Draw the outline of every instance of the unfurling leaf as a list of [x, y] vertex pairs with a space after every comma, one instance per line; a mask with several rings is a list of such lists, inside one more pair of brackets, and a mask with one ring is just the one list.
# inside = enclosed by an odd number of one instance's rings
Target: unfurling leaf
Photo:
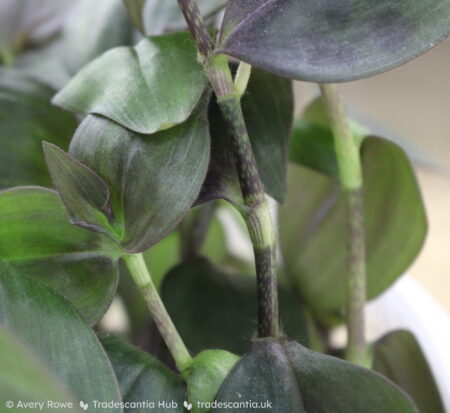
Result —
[[378, 340], [374, 344], [373, 353], [373, 369], [387, 377], [409, 394], [418, 407], [421, 413], [445, 413], [445, 409], [431, 370], [418, 342], [410, 332], [403, 330], [397, 330], [389, 333]]
[[[209, 161], [209, 136], [207, 126], [200, 111], [195, 113], [185, 122], [167, 130], [150, 135], [137, 134], [107, 119], [93, 115], [88, 116], [81, 124], [72, 141], [69, 154], [90, 168], [109, 188], [109, 202], [111, 225], [119, 235], [120, 247], [129, 252], [141, 252], [158, 242], [172, 230], [189, 210], [197, 197], [206, 175]], [[85, 179], [80, 175], [80, 183]], [[103, 199], [99, 194], [96, 199]], [[98, 221], [89, 223], [96, 225]], [[102, 187], [96, 189], [103, 191]]]
[[149, 134], [169, 128], [185, 121], [195, 109], [207, 85], [207, 78], [202, 67], [198, 62], [194, 42], [188, 33], [174, 33], [144, 39], [134, 47], [121, 47], [110, 50], [81, 70], [54, 98], [54, 103], [74, 112], [86, 114], [91, 113], [103, 116], [133, 131], [144, 134]]
[[[109, 225], [107, 218], [110, 213], [109, 196], [109, 189], [105, 182], [89, 168], [67, 154], [55, 145], [44, 143], [44, 150], [47, 164], [55, 186], [58, 190], [68, 212], [71, 218], [73, 224], [103, 232], [114, 234], [113, 230]], [[110, 228], [110, 232], [106, 230]]]
[[377, 413], [381, 412], [398, 413], [419, 413], [410, 399], [396, 386], [378, 374], [339, 359], [313, 352], [293, 341], [286, 339], [262, 339], [254, 341], [250, 349], [235, 366], [224, 382], [216, 398], [217, 402], [236, 403], [239, 407], [231, 409], [212, 409], [212, 412], [231, 412], [248, 413], [254, 411], [254, 407], [245, 405], [246, 401], [265, 406], [266, 410], [278, 413], [304, 413], [308, 412], [319, 413]]
[[429, 50], [447, 37], [450, 31], [450, 0], [381, 0], [369, 2], [362, 0], [336, 0], [330, 1], [300, 0], [229, 0], [223, 22], [221, 38], [217, 53], [225, 53], [265, 70], [290, 78], [318, 82], [332, 82], [347, 81], [374, 75], [402, 64]]

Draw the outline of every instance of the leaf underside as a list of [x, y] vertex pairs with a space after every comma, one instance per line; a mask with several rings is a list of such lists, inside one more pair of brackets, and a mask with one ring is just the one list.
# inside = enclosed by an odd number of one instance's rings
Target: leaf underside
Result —
[[[266, 410], [278, 413], [306, 412], [323, 413], [377, 413], [381, 412], [398, 413], [419, 413], [410, 399], [397, 387], [378, 374], [336, 358], [313, 352], [291, 340], [262, 339], [254, 341], [250, 349], [236, 365], [224, 382], [217, 396], [218, 402], [241, 402], [250, 401], [264, 403], [271, 402], [272, 406]], [[255, 410], [245, 406], [235, 409], [213, 409], [212, 412], [232, 412], [247, 413]]]
[[425, 52], [446, 38], [450, 31], [450, 0], [381, 0], [368, 2], [364, 0], [308, 0], [304, 1], [292, 0], [230, 0], [223, 21], [221, 41], [217, 53], [225, 53], [265, 70], [294, 79], [318, 82], [342, 82], [371, 76], [400, 65]]

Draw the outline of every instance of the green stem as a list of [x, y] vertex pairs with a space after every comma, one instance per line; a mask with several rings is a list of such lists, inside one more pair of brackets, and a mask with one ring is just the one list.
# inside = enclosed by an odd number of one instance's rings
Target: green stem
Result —
[[[255, 158], [248, 134], [240, 102], [240, 94], [236, 92], [227, 56], [223, 55], [214, 55], [211, 39], [205, 40], [206, 27], [202, 19], [195, 0], [177, 0], [184, 15], [201, 56], [204, 67], [217, 98], [218, 104], [231, 132], [232, 138], [231, 144], [234, 152], [241, 190], [243, 195], [245, 206], [241, 212], [246, 222], [253, 243], [257, 276], [258, 308], [258, 337], [276, 337], [280, 334], [278, 308], [278, 297], [276, 271], [276, 251], [274, 230], [263, 185], [258, 172]], [[243, 84], [240, 87], [242, 91]]]
[[366, 266], [363, 209], [363, 176], [359, 148], [352, 135], [346, 114], [336, 86], [331, 84], [321, 84], [320, 88], [326, 105], [328, 115], [334, 136], [335, 148], [339, 170], [340, 181], [345, 194], [347, 214], [348, 271], [349, 271], [347, 298], [347, 308], [346, 312], [348, 337], [346, 356], [347, 360], [362, 365], [366, 365], [367, 355], [367, 349], [365, 337], [365, 325], [364, 308], [366, 300]]
[[147, 304], [154, 321], [175, 361], [176, 365], [180, 372], [184, 372], [191, 363], [192, 359], [188, 351], [170, 317], [160, 297], [156, 288], [153, 283], [142, 254], [125, 255], [124, 260], [132, 276]]

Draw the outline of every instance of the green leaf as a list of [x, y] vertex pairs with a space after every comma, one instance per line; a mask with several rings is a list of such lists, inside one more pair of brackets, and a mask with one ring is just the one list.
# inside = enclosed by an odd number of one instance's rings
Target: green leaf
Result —
[[258, 170], [267, 192], [271, 196], [281, 203], [284, 201], [286, 189], [286, 171], [294, 107], [292, 82], [288, 80], [253, 68], [247, 91], [242, 100], [243, 111], [257, 163]]
[[[271, 407], [266, 405], [266, 410], [278, 413], [306, 412], [323, 413], [377, 413], [381, 412], [398, 413], [419, 413], [412, 402], [399, 388], [376, 373], [336, 358], [313, 352], [291, 340], [264, 339], [253, 342], [251, 348], [235, 366], [223, 384], [217, 397], [218, 402], [238, 402], [271, 403]], [[236, 409], [212, 409], [212, 412], [236, 412], [245, 413], [254, 411], [253, 407], [240, 407]]]
[[91, 0], [77, 0], [71, 12], [70, 18], [64, 26], [59, 40], [52, 55], [53, 55], [62, 61], [69, 75], [73, 75], [85, 65], [108, 50], [114, 47], [130, 45], [134, 43], [134, 39], [133, 26], [130, 21], [126, 9], [121, 0], [109, 0], [97, 2], [94, 8]]
[[245, 3], [239, 0], [229, 0], [224, 17], [220, 44], [216, 53], [225, 53], [265, 70], [290, 78], [318, 82], [332, 82], [347, 81], [374, 75], [400, 65], [427, 51], [446, 38], [449, 33], [450, 0], [401, 0], [397, 1], [381, 0], [368, 6], [365, 0], [342, 0], [319, 2], [311, 0], [306, 1], [288, 0], [252, 0]]
[[145, 31], [143, 23], [143, 17], [142, 15], [144, 6], [146, 2], [146, 0], [123, 0], [124, 3], [127, 8], [131, 18], [134, 24], [139, 30], [141, 33], [145, 34]]
[[[257, 163], [258, 170], [265, 187], [266, 192], [278, 201], [283, 203], [286, 190], [286, 170], [293, 112], [293, 99], [292, 82], [254, 68], [246, 93], [242, 100], [243, 113]], [[213, 97], [211, 101], [209, 111], [210, 131], [212, 142], [212, 159], [208, 176], [200, 200], [204, 201], [217, 198], [224, 198], [239, 204], [243, 203], [242, 196], [236, 171], [234, 157], [230, 143], [232, 138], [228, 132], [227, 126]]]
[[[148, 407], [125, 408], [124, 412], [146, 412], [150, 410], [159, 413], [167, 412], [174, 413], [184, 413], [183, 402], [186, 398], [186, 385], [181, 377], [170, 370], [168, 368], [148, 354], [134, 347], [120, 339], [112, 335], [102, 335], [100, 339], [110, 359], [119, 383], [120, 389], [124, 402], [129, 404], [140, 402], [147, 401]], [[168, 404], [165, 406], [159, 404], [164, 402]]]
[[[287, 273], [295, 283], [303, 298], [318, 316], [327, 318], [339, 316], [345, 304], [347, 272], [346, 257], [346, 213], [344, 200], [337, 182], [322, 174], [308, 168], [292, 165], [289, 174], [289, 195], [285, 206], [279, 210], [280, 240]], [[364, 207], [368, 280], [367, 290], [368, 298], [373, 298], [390, 286], [410, 265], [422, 247], [427, 229], [426, 217], [419, 189], [410, 163], [406, 155], [400, 147], [382, 138], [369, 137], [364, 140], [361, 150], [364, 180]]]
[[[74, 397], [67, 392], [58, 380], [41, 361], [36, 358], [34, 354], [7, 331], [0, 326], [0, 399], [3, 403], [8, 400], [13, 402], [15, 407], [20, 400], [22, 403], [33, 402], [38, 402], [42, 403], [46, 406], [48, 400], [64, 403], [74, 402]], [[55, 409], [45, 407], [39, 411], [50, 412], [54, 412]]]
[[[61, 382], [68, 389], [81, 400], [86, 401], [96, 400], [106, 402], [120, 402], [120, 396], [113, 371], [104, 351], [93, 332], [85, 323], [79, 314], [71, 307], [69, 303], [39, 281], [28, 277], [26, 270], [15, 271], [7, 265], [0, 263], [0, 325], [13, 332], [24, 343], [42, 360], [48, 365], [52, 372]], [[108, 411], [118, 412], [122, 410], [113, 408]], [[102, 411], [100, 408], [92, 411]]]
[[16, 269], [44, 283], [69, 300], [81, 313], [89, 323], [94, 324], [98, 321], [108, 308], [116, 289], [118, 280], [117, 258], [119, 253], [112, 241], [102, 235], [71, 225], [68, 221], [68, 217], [60, 199], [54, 191], [37, 187], [19, 187], [0, 193], [0, 259], [8, 262]]
[[[250, 340], [255, 333], [257, 314], [256, 281], [254, 277], [248, 276], [227, 274], [215, 268], [206, 259], [198, 259], [187, 263], [177, 266], [165, 277], [161, 290], [161, 295], [169, 313], [172, 318], [188, 348], [195, 354], [209, 348], [219, 348], [241, 355], [246, 349]], [[306, 326], [302, 305], [294, 294], [280, 287], [280, 309], [282, 326], [287, 333], [294, 336], [301, 341], [306, 342]]]
[[397, 330], [387, 334], [376, 342], [373, 349], [373, 369], [387, 377], [409, 394], [418, 407], [421, 413], [446, 413], [436, 384], [433, 375], [419, 344], [410, 332], [402, 330]]
[[117, 48], [107, 52], [80, 71], [54, 98], [53, 103], [72, 111], [85, 114], [92, 113], [104, 116], [135, 132], [148, 134], [171, 127], [185, 121], [196, 107], [207, 85], [207, 77], [197, 59], [196, 50], [191, 36], [187, 33], [174, 33], [144, 39], [133, 48], [127, 47]]
[[[327, 113], [325, 104], [321, 96], [311, 102], [306, 108], [301, 118], [297, 119], [294, 124], [293, 133], [289, 155], [289, 160], [323, 173], [333, 178], [338, 179], [339, 175], [336, 155], [334, 145], [334, 138]], [[365, 138], [370, 135], [370, 131], [349, 118], [349, 123], [355, 143], [360, 146]]]
[[240, 357], [226, 351], [220, 350], [205, 350], [197, 355], [193, 360], [188, 370], [188, 390], [189, 402], [193, 404], [192, 413], [207, 413], [211, 410], [207, 408], [202, 408], [200, 403], [205, 402], [213, 402], [223, 382]]
[[305, 119], [298, 119], [294, 124], [292, 140], [289, 155], [289, 160], [320, 172], [337, 179], [339, 175], [337, 160], [334, 145], [334, 138], [331, 129], [309, 121]]
[[94, 115], [88, 116], [79, 127], [71, 143], [70, 154], [90, 168], [104, 180], [109, 187], [113, 224], [118, 232], [121, 227], [123, 233], [119, 234], [121, 247], [129, 252], [141, 252], [158, 242], [171, 231], [188, 211], [197, 197], [206, 175], [209, 161], [209, 135], [205, 121], [196, 112], [185, 122], [177, 126], [153, 135], [139, 135], [108, 120]]
[[51, 186], [51, 181], [45, 163], [41, 146], [44, 139], [66, 149], [78, 123], [73, 115], [52, 105], [50, 101], [54, 93], [52, 89], [25, 76], [12, 70], [0, 70], [0, 188], [10, 187], [20, 185], [36, 185]]
[[44, 151], [47, 164], [55, 186], [58, 190], [73, 224], [99, 231], [107, 233], [109, 232], [114, 233], [108, 222], [108, 215], [110, 215], [109, 194], [109, 189], [105, 182], [89, 168], [67, 154], [56, 146], [44, 142]]

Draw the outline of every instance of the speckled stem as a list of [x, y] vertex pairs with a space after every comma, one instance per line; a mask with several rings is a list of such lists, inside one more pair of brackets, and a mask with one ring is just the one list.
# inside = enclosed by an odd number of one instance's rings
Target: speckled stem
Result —
[[142, 254], [132, 254], [124, 257], [124, 260], [133, 278], [145, 300], [155, 323], [168, 348], [174, 359], [177, 367], [180, 372], [184, 372], [191, 363], [192, 359], [169, 315], [160, 297], [156, 288], [153, 283]]
[[265, 202], [257, 206], [248, 209], [247, 212], [243, 212], [243, 216], [246, 222], [252, 242], [254, 251], [257, 279], [258, 313], [258, 337], [278, 337], [280, 333], [278, 296], [276, 270], [276, 240], [274, 232], [272, 220], [267, 202]]
[[[277, 337], [279, 333], [278, 298], [275, 253], [276, 249], [273, 226], [263, 185], [258, 172], [255, 158], [248, 134], [240, 102], [240, 96], [245, 90], [236, 91], [226, 55], [212, 55], [210, 47], [212, 43], [204, 41], [203, 36], [207, 32], [199, 12], [195, 0], [179, 0], [179, 4], [187, 22], [202, 57], [202, 61], [218, 100], [218, 104], [231, 132], [233, 151], [235, 155], [241, 190], [244, 198], [245, 207], [240, 211], [245, 219], [254, 248], [257, 277], [258, 301], [258, 337]], [[203, 25], [203, 29], [199, 29], [198, 25]]]
[[190, 31], [197, 45], [197, 48], [201, 55], [205, 57], [209, 56], [212, 50], [212, 42], [207, 30], [206, 26], [204, 23], [202, 16], [196, 3], [194, 0], [178, 0], [180, 8], [184, 15], [186, 21], [188, 25]]
[[264, 188], [259, 175], [253, 151], [247, 131], [241, 107], [239, 94], [233, 94], [225, 96], [218, 96], [218, 103], [230, 129], [232, 137], [232, 146], [235, 156], [240, 185], [246, 207], [241, 212], [246, 222], [254, 249], [257, 278], [258, 308], [258, 337], [277, 337], [279, 333], [279, 323], [276, 269], [276, 245], [272, 221]]
[[365, 325], [364, 308], [366, 300], [366, 264], [362, 189], [363, 179], [359, 148], [352, 135], [346, 114], [336, 86], [331, 84], [321, 84], [320, 88], [325, 102], [330, 123], [333, 131], [341, 185], [345, 194], [347, 213], [348, 270], [349, 274], [348, 280], [346, 320], [348, 335], [348, 340], [346, 352], [346, 360], [365, 366], [367, 359], [367, 347], [365, 337]]

